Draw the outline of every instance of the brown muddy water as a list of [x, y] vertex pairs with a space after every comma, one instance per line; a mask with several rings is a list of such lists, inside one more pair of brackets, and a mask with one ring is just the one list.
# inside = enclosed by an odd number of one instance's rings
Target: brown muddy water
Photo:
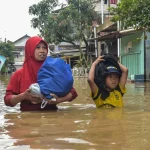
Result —
[[97, 109], [89, 96], [90, 92], [87, 82], [87, 78], [75, 78], [75, 87], [77, 91], [79, 96], [73, 102], [69, 103], [65, 103], [58, 105], [59, 109], [55, 112], [20, 112], [19, 105], [13, 108], [5, 106], [3, 102], [3, 97], [5, 93], [5, 89], [9, 79], [9, 77], [4, 77], [0, 76], [0, 149], [3, 150], [61, 150], [150, 150], [150, 83], [141, 84], [127, 83], [127, 92], [124, 96], [124, 108], [102, 109]]

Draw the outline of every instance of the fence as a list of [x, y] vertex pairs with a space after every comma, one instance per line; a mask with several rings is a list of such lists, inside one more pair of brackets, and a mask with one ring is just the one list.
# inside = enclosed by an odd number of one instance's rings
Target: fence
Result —
[[72, 71], [74, 77], [88, 77], [88, 69], [86, 68], [73, 68]]

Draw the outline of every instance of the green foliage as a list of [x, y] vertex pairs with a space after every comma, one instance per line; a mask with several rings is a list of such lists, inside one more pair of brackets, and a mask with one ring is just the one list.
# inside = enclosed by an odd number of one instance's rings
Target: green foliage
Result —
[[76, 60], [74, 64], [77, 68], [80, 67], [86, 67], [84, 68], [88, 67], [87, 62], [83, 54], [80, 54], [80, 56], [79, 60]]
[[100, 24], [100, 15], [94, 10], [95, 6], [95, 1], [97, 0], [68, 0], [68, 6], [64, 8], [59, 9], [55, 9], [58, 7], [58, 1], [54, 0], [43, 0], [36, 5], [34, 5], [30, 6], [29, 10], [29, 14], [34, 16], [34, 17], [31, 21], [33, 28], [38, 28], [40, 32], [41, 36], [42, 36], [48, 41], [46, 42], [58, 44], [61, 42], [67, 42], [72, 44], [76, 47], [76, 41], [83, 41], [87, 47], [88, 45], [87, 39], [88, 39], [92, 33], [91, 27], [92, 25], [92, 21], [96, 21]]
[[14, 62], [14, 57], [13, 52], [15, 48], [15, 46], [10, 42], [4, 43], [6, 42], [2, 42], [1, 44], [0, 42], [0, 55], [4, 56], [5, 58], [6, 56], [6, 60], [4, 66], [3, 66], [1, 71], [4, 72], [6, 71], [4, 70], [8, 70], [7, 69], [8, 64]]
[[113, 22], [120, 21], [123, 28], [125, 29], [129, 27], [134, 27], [132, 28], [138, 29], [145, 28], [147, 32], [148, 31], [150, 26], [150, 0], [121, 0], [117, 5], [117, 7], [115, 8], [111, 8], [109, 9], [112, 14], [114, 15], [112, 20]]

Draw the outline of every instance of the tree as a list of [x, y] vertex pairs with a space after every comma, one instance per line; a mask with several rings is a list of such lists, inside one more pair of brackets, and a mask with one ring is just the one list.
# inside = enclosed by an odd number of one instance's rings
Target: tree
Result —
[[112, 20], [113, 22], [120, 21], [121, 21], [121, 26], [125, 29], [129, 28], [127, 27], [132, 27], [136, 29], [145, 29], [145, 31], [149, 31], [150, 23], [150, 1], [148, 0], [121, 0], [117, 5], [117, 7], [115, 8], [110, 8], [110, 12], [114, 15]]
[[7, 58], [6, 59], [4, 66], [2, 68], [1, 72], [7, 72], [4, 70], [7, 70], [8, 64], [12, 64], [14, 61], [14, 57], [13, 52], [15, 49], [15, 45], [14, 47], [13, 43], [9, 42], [4, 42], [0, 43], [0, 55], [1, 55]]
[[70, 43], [75, 47], [80, 49], [81, 54], [82, 54], [81, 47], [81, 43], [79, 48], [77, 42], [84, 43], [86, 47], [87, 50], [88, 48], [88, 40], [92, 33], [91, 27], [92, 25], [92, 21], [96, 21], [100, 24], [100, 15], [94, 10], [96, 2], [96, 0], [68, 0], [68, 4], [67, 6], [60, 9], [55, 9], [59, 6], [58, 1], [54, 0], [43, 0], [37, 4], [30, 6], [29, 10], [29, 14], [34, 16], [34, 17], [31, 21], [33, 28], [38, 28], [40, 32], [41, 36], [45, 38], [47, 42], [52, 43], [58, 44], [62, 42], [66, 42]]

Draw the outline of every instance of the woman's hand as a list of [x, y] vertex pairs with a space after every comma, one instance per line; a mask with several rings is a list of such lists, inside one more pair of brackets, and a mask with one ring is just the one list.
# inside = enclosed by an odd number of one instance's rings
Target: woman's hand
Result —
[[44, 99], [50, 104], [56, 104], [61, 103], [60, 99], [57, 95], [53, 94], [49, 94], [52, 96], [53, 96], [53, 98], [49, 100], [50, 99]]
[[31, 97], [32, 97], [30, 101], [32, 102], [30, 103], [37, 104], [42, 102], [42, 100], [44, 99], [36, 95], [32, 95], [31, 93]]
[[44, 99], [50, 104], [58, 104], [63, 102], [67, 102], [71, 100], [72, 98], [72, 94], [70, 91], [68, 94], [62, 97], [58, 97], [58, 96], [54, 94], [49, 94], [54, 98], [50, 99]]
[[63, 102], [67, 102], [72, 100], [73, 96], [71, 92], [69, 92], [69, 93], [62, 97], [58, 97], [58, 96], [52, 93], [53, 94], [49, 94], [53, 97], [52, 99], [48, 99], [44, 98], [42, 98], [50, 104], [55, 104], [55, 105]]
[[31, 94], [29, 89], [28, 89], [23, 93], [24, 99], [28, 100], [32, 103], [35, 104], [41, 103], [43, 99], [37, 95], [35, 95]]

